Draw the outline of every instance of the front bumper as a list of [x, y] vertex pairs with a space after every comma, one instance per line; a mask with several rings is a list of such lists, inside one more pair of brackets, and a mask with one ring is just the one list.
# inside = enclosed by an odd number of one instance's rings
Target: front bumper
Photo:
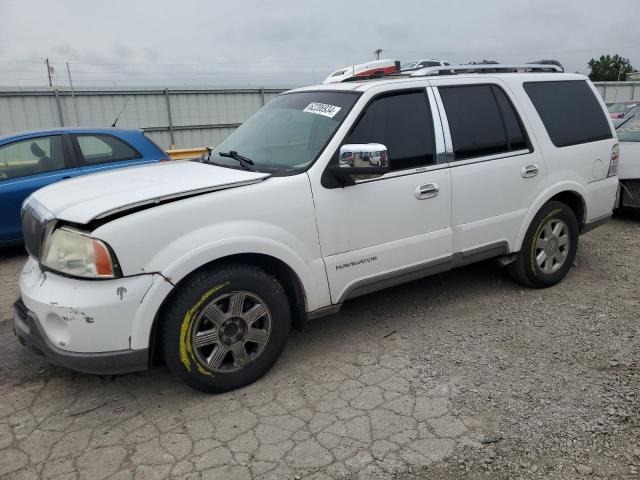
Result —
[[14, 331], [22, 343], [33, 347], [54, 363], [84, 372], [106, 374], [121, 373], [147, 369], [149, 340], [132, 349], [132, 333], [135, 328], [136, 316], [146, 294], [156, 282], [163, 280], [159, 275], [147, 274], [108, 280], [91, 280], [71, 278], [42, 270], [37, 262], [30, 257], [22, 271], [19, 282], [21, 298], [15, 305]]
[[34, 313], [28, 310], [20, 298], [14, 305], [14, 332], [21, 344], [31, 347], [37, 353], [45, 356], [51, 363], [82, 372], [94, 374], [121, 374], [148, 369], [148, 349], [134, 350], [127, 350], [93, 353], [82, 353], [65, 351], [57, 347], [47, 338]]

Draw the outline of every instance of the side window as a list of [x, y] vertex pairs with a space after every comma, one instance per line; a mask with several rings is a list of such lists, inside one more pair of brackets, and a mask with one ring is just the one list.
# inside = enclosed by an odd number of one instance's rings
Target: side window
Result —
[[551, 140], [556, 147], [563, 147], [612, 138], [612, 133], [608, 121], [602, 108], [588, 84], [582, 80], [573, 81], [527, 82], [522, 85], [535, 107], [548, 133]]
[[395, 94], [379, 97], [371, 102], [347, 138], [346, 143], [364, 144], [369, 143], [380, 143], [386, 146], [389, 152], [390, 166], [391, 171], [415, 168], [435, 164], [435, 142], [432, 119], [425, 91]]
[[85, 163], [91, 165], [109, 162], [129, 160], [142, 157], [134, 148], [122, 140], [109, 135], [99, 135], [83, 134], [76, 137]]
[[528, 148], [527, 141], [522, 124], [511, 102], [502, 89], [495, 86], [492, 86], [498, 104], [502, 114], [510, 151], [520, 150]]
[[56, 135], [29, 139], [16, 142], [6, 145], [0, 147], [0, 181], [15, 178], [58, 170], [66, 168], [61, 136]]
[[523, 128], [515, 110], [504, 92], [499, 87], [492, 85], [470, 85], [465, 86], [440, 87], [439, 91], [446, 111], [452, 138], [455, 160], [461, 160], [519, 150], [527, 148], [527, 143]]

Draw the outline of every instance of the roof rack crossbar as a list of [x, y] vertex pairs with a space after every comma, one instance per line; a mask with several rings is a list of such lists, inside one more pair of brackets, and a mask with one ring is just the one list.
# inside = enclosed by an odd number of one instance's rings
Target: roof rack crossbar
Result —
[[466, 65], [456, 65], [427, 67], [411, 73], [410, 76], [415, 77], [438, 75], [451, 75], [459, 72], [474, 73], [511, 73], [534, 72], [544, 73], [565, 72], [562, 68], [553, 64], [470, 64]]

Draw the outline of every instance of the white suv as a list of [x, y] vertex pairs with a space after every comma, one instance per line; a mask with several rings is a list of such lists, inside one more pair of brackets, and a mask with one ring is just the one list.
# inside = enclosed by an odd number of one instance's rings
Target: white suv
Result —
[[351, 297], [496, 256], [518, 282], [537, 288], [552, 286], [566, 275], [576, 255], [579, 234], [608, 220], [617, 195], [617, 141], [605, 106], [588, 78], [573, 73], [467, 73], [436, 75], [431, 71], [304, 88], [281, 94], [240, 127], [200, 162], [177, 161], [86, 176], [38, 190], [23, 207], [24, 236], [30, 256], [20, 277], [21, 299], [15, 303], [15, 331], [22, 343], [33, 346], [55, 363], [90, 373], [119, 373], [145, 369], [157, 352], [173, 372], [193, 388], [219, 393], [251, 383], [268, 371], [282, 352], [291, 326], [337, 311]]

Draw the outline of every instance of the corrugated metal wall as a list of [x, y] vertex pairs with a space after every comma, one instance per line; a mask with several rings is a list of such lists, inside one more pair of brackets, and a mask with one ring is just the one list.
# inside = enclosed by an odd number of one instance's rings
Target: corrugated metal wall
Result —
[[18, 89], [0, 88], [0, 134], [63, 126], [89, 126], [103, 127], [111, 125], [123, 106], [127, 104], [118, 121], [118, 127], [143, 128], [161, 147], [168, 148], [172, 143], [181, 148], [216, 145], [264, 104], [286, 89], [225, 89], [185, 88], [157, 89], [144, 88], [76, 89], [74, 95], [69, 88], [42, 88]]

